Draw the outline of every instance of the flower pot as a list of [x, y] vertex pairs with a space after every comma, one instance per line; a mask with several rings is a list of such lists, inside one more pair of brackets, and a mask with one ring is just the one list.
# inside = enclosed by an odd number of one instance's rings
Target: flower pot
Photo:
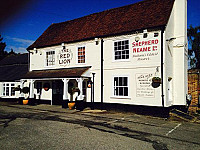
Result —
[[23, 105], [27, 105], [29, 101], [30, 100], [23, 100]]
[[69, 109], [71, 110], [75, 108], [75, 102], [69, 102], [68, 105]]

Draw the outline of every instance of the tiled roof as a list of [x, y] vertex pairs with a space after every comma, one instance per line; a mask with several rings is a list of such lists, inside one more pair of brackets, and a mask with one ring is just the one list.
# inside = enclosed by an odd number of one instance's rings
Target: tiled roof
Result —
[[7, 56], [7, 57], [0, 61], [0, 81], [7, 81], [7, 82], [11, 81], [20, 80], [22, 76], [28, 72], [28, 54], [21, 54], [19, 55], [13, 55]]
[[122, 7], [112, 9], [97, 13], [92, 14], [87, 16], [72, 20], [60, 23], [50, 25], [47, 29], [32, 45], [27, 48], [29, 50], [34, 48], [38, 48], [55, 45], [63, 43], [66, 43], [78, 41], [90, 39], [98, 37], [102, 37], [120, 34], [131, 32], [139, 30], [157, 27], [165, 26], [169, 19], [174, 2], [174, 0], [146, 0], [140, 2]]
[[70, 78], [81, 77], [82, 74], [87, 71], [90, 67], [82, 67], [80, 68], [68, 68], [64, 69], [48, 70], [43, 70], [33, 71], [27, 72], [27, 74], [23, 76], [23, 79], [36, 79], [41, 78], [39, 79], [44, 78], [67, 78], [65, 77]]

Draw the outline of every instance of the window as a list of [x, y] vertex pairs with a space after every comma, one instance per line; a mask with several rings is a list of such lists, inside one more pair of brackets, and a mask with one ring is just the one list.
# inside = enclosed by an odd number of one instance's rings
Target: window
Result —
[[78, 47], [78, 63], [85, 63], [85, 47]]
[[46, 66], [51, 66], [55, 65], [55, 51], [50, 51], [46, 52]]
[[128, 96], [129, 95], [128, 92], [128, 77], [114, 77], [114, 96]]
[[15, 84], [13, 83], [5, 83], [7, 84], [3, 84], [3, 96], [15, 96], [15, 90], [14, 92]]
[[11, 84], [10, 88], [11, 86], [11, 96], [15, 96], [15, 90], [14, 92], [15, 84]]
[[120, 41], [114, 42], [114, 52], [115, 60], [118, 60], [129, 59], [129, 40], [123, 40], [125, 41]]

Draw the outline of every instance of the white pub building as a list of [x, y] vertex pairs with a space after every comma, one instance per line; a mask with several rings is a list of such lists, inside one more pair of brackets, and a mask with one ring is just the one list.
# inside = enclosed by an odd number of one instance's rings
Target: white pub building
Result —
[[145, 0], [137, 3], [96, 13], [76, 19], [60, 23], [56, 23], [49, 26], [45, 32], [31, 45], [27, 48], [30, 58], [29, 71], [21, 80], [21, 88], [29, 84], [29, 99], [35, 99], [41, 102], [52, 104], [62, 104], [69, 101], [83, 101], [87, 104], [92, 103], [94, 107], [99, 104], [104, 106], [112, 104], [125, 105], [162, 107], [169, 108], [172, 106], [185, 106], [187, 93], [187, 24], [187, 0]]

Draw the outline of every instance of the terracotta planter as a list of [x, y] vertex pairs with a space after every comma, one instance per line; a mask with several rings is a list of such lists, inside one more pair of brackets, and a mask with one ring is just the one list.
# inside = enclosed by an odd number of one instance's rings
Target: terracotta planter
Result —
[[69, 102], [68, 105], [69, 109], [71, 110], [75, 108], [75, 102]]
[[23, 100], [23, 105], [27, 105], [29, 101], [30, 100]]

